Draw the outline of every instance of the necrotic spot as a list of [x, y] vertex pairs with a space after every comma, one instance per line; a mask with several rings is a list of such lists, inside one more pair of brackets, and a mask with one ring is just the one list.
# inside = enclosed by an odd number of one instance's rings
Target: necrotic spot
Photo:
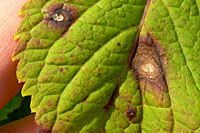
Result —
[[131, 121], [133, 121], [135, 117], [137, 112], [136, 109], [128, 109], [126, 113], [127, 118]]
[[69, 11], [66, 9], [58, 9], [56, 10], [50, 14], [49, 20], [49, 24], [53, 25], [57, 27], [69, 27], [73, 21], [74, 20], [73, 16], [70, 11]]
[[161, 81], [163, 78], [163, 74], [161, 68], [160, 60], [158, 55], [156, 51], [156, 49], [151, 38], [147, 36], [143, 37], [141, 37], [140, 40], [138, 48], [134, 59], [133, 60], [132, 64], [134, 69], [136, 72], [139, 78], [140, 79], [144, 79], [155, 83], [156, 82]]

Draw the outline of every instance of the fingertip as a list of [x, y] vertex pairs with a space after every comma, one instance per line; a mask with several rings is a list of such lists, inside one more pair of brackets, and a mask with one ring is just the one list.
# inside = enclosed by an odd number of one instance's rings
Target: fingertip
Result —
[[27, 0], [1, 0], [0, 5], [0, 10], [1, 14], [0, 15], [0, 41], [1, 39], [0, 46], [0, 62], [1, 60], [0, 67], [0, 109], [1, 109], [18, 93], [22, 87], [22, 84], [19, 84], [16, 77], [16, 72], [17, 62], [12, 62], [11, 57], [12, 54], [17, 45], [17, 44], [14, 40], [14, 35], [21, 20], [18, 16], [18, 12], [20, 8]]

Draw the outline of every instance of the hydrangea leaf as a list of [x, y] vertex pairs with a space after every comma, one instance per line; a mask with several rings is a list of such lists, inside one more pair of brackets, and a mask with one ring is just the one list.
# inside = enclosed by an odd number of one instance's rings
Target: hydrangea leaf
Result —
[[[32, 112], [36, 112], [36, 122], [39, 126], [39, 130], [44, 131], [75, 132], [79, 132], [102, 130], [106, 127], [104, 118], [108, 109], [106, 108], [109, 103], [113, 93], [123, 74], [126, 70], [129, 57], [137, 35], [138, 27], [140, 23], [146, 3], [146, 1], [142, 0], [137, 1], [133, 0], [113, 0], [69, 0], [71, 1], [53, 0], [37, 2], [39, 0], [30, 0], [21, 10], [20, 14], [25, 16], [16, 34], [15, 39], [19, 39], [19, 44], [13, 55], [13, 60], [20, 60], [17, 71], [17, 76], [20, 82], [25, 82], [22, 91], [23, 96], [32, 95], [31, 106]], [[73, 17], [73, 21], [69, 26], [65, 26], [57, 24], [52, 19], [52, 12], [62, 9], [66, 10]], [[134, 126], [130, 128], [136, 128]]]
[[[13, 54], [13, 60], [20, 60], [17, 71], [17, 76], [20, 82], [25, 82], [22, 92], [23, 96], [31, 95], [31, 110], [36, 113], [36, 122], [39, 126], [38, 131], [43, 132], [122, 132], [199, 132], [200, 120], [200, 111], [199, 107], [200, 101], [199, 88], [200, 84], [199, 31], [199, 18], [200, 2], [196, 0], [148, 0], [58, 0], [30, 0], [21, 8], [20, 15], [25, 16], [15, 36], [19, 41], [19, 45]], [[129, 63], [132, 55], [133, 55], [132, 70]], [[134, 46], [139, 38], [138, 47]], [[131, 53], [135, 50], [135, 54]]]

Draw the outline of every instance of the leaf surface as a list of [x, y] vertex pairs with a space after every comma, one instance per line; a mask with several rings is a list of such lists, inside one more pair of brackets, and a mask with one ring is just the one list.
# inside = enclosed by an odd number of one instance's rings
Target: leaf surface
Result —
[[[149, 5], [148, 12], [145, 19], [144, 26], [149, 34], [153, 38], [157, 48], [165, 75], [167, 85], [167, 89], [163, 95], [163, 98], [161, 98], [162, 92], [157, 91], [157, 94], [151, 92], [144, 97], [145, 99], [143, 111], [144, 111], [143, 120], [143, 126], [146, 132], [153, 132], [151, 131], [160, 132], [199, 132], [200, 120], [200, 63], [199, 65], [200, 59], [199, 47], [200, 41], [200, 14], [199, 16], [200, 2], [197, 0], [180, 0], [176, 1], [170, 0], [157, 0]], [[155, 97], [158, 101], [162, 101], [162, 105], [159, 105], [150, 98], [151, 97]]]
[[[22, 90], [22, 95], [25, 96], [31, 95], [31, 110], [36, 113], [36, 122], [39, 126], [38, 131], [57, 132], [117, 132], [199, 132], [200, 120], [200, 95], [199, 91], [200, 83], [200, 57], [199, 59], [200, 17], [199, 12], [200, 6], [200, 2], [196, 0], [154, 0], [150, 1], [144, 0], [29, 0], [22, 8], [19, 15], [25, 16], [24, 17], [14, 38], [20, 40], [17, 48], [13, 54], [13, 60], [20, 60], [17, 71], [18, 80], [25, 83]], [[158, 72], [153, 74], [156, 78], [152, 80], [152, 78], [147, 71], [152, 71], [150, 67], [142, 69], [145, 62], [149, 62], [153, 64]], [[54, 20], [64, 19], [55, 13], [61, 12], [67, 15], [67, 22], [60, 22]], [[141, 40], [148, 35], [151, 44], [146, 44], [147, 40]], [[133, 55], [133, 65], [129, 66]], [[143, 76], [147, 73], [147, 77]]]
[[[129, 1], [113, 0], [115, 1], [107, 0], [94, 1], [89, 0], [81, 1], [74, 0], [65, 2], [65, 6], [73, 10], [77, 15], [73, 24], [69, 27], [59, 27], [46, 22], [46, 17], [49, 11], [65, 1], [56, 1], [40, 2], [32, 0], [27, 3], [22, 9], [21, 14], [25, 15], [24, 19], [21, 24], [15, 38], [20, 38], [19, 44], [14, 54], [14, 59], [21, 59], [18, 66], [17, 75], [20, 82], [25, 82], [22, 92], [22, 96], [32, 95], [31, 107], [32, 112], [36, 112], [36, 122], [43, 130], [50, 131], [60, 131], [83, 132], [89, 130], [90, 132], [98, 130], [104, 130], [107, 109], [105, 108], [109, 102], [116, 87], [122, 77], [122, 73], [126, 71], [129, 56], [137, 35], [138, 27], [145, 7], [146, 1], [141, 0], [137, 2], [133, 0]], [[30, 11], [31, 13], [25, 14]], [[35, 20], [33, 17], [37, 17]]]

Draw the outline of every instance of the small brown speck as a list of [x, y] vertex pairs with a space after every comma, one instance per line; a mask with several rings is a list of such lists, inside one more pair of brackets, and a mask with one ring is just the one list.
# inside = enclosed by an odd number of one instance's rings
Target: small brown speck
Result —
[[61, 56], [60, 59], [60, 61], [63, 61], [64, 59], [65, 58]]
[[120, 46], [122, 44], [119, 42], [118, 41], [117, 46]]

